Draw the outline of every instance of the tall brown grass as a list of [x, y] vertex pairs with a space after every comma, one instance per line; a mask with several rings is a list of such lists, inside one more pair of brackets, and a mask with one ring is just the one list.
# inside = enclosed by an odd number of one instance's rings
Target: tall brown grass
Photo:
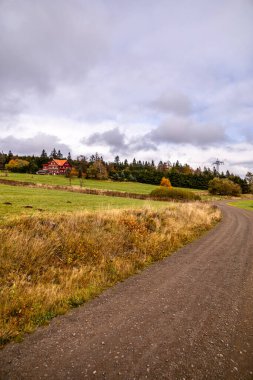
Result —
[[15, 338], [19, 339], [26, 332], [30, 332], [37, 326], [45, 323], [56, 315], [64, 313], [70, 308], [79, 305], [98, 294], [104, 289], [127, 277], [147, 265], [168, 255], [183, 245], [191, 241], [212, 226], [220, 217], [219, 211], [205, 204], [172, 204], [168, 208], [157, 211], [153, 209], [99, 212], [95, 213], [87, 212], [68, 214], [26, 217], [10, 221], [0, 228], [0, 310], [1, 318], [0, 337], [2, 345]]

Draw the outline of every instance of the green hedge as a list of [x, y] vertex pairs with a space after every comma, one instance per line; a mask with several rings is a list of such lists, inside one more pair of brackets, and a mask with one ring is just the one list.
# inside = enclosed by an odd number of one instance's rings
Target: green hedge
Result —
[[170, 188], [160, 187], [151, 191], [150, 196], [153, 198], [171, 199], [176, 200], [187, 200], [185, 201], [200, 200], [200, 196], [190, 191], [181, 189], [174, 188]]
[[242, 191], [240, 185], [235, 183], [228, 179], [215, 178], [209, 182], [209, 186], [208, 189], [209, 193], [216, 195], [227, 195], [238, 196], [240, 195]]

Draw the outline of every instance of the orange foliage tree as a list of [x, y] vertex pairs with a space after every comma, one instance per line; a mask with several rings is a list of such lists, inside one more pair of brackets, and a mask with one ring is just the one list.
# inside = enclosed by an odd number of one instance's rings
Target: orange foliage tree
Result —
[[172, 187], [171, 183], [169, 179], [165, 177], [164, 177], [161, 179], [160, 186], [164, 186], [165, 187], [170, 188]]

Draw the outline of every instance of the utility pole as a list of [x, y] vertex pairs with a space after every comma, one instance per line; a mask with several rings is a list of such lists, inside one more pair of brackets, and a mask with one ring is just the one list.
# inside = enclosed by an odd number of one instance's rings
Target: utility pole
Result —
[[213, 165], [217, 166], [216, 167], [216, 170], [219, 174], [219, 169], [220, 165], [224, 165], [224, 162], [219, 160], [217, 157], [217, 159], [214, 163], [213, 161]]

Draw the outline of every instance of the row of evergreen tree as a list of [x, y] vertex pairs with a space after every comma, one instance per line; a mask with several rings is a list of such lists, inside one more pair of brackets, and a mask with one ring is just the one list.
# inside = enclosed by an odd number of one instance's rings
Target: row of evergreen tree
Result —
[[44, 148], [40, 156], [22, 156], [14, 155], [10, 150], [8, 153], [0, 152], [0, 169], [9, 168], [11, 167], [10, 163], [18, 160], [26, 162], [26, 165], [19, 165], [13, 166], [13, 171], [27, 173], [36, 173], [46, 163], [51, 159], [67, 159], [74, 169], [74, 173], [80, 177], [99, 179], [111, 179], [115, 181], [135, 181], [143, 183], [154, 184], [158, 185], [164, 176], [170, 179], [172, 186], [199, 189], [207, 189], [209, 181], [215, 177], [228, 178], [241, 186], [243, 193], [251, 192], [247, 178], [243, 179], [239, 176], [233, 174], [228, 171], [225, 173], [218, 173], [215, 168], [202, 168], [193, 169], [187, 164], [181, 164], [178, 160], [174, 163], [161, 161], [156, 165], [154, 161], [138, 161], [134, 158], [132, 162], [125, 160], [121, 161], [118, 155], [112, 162], [107, 162], [97, 153], [88, 157], [81, 155], [72, 160], [71, 154], [64, 156], [61, 151], [54, 148], [49, 155]]

